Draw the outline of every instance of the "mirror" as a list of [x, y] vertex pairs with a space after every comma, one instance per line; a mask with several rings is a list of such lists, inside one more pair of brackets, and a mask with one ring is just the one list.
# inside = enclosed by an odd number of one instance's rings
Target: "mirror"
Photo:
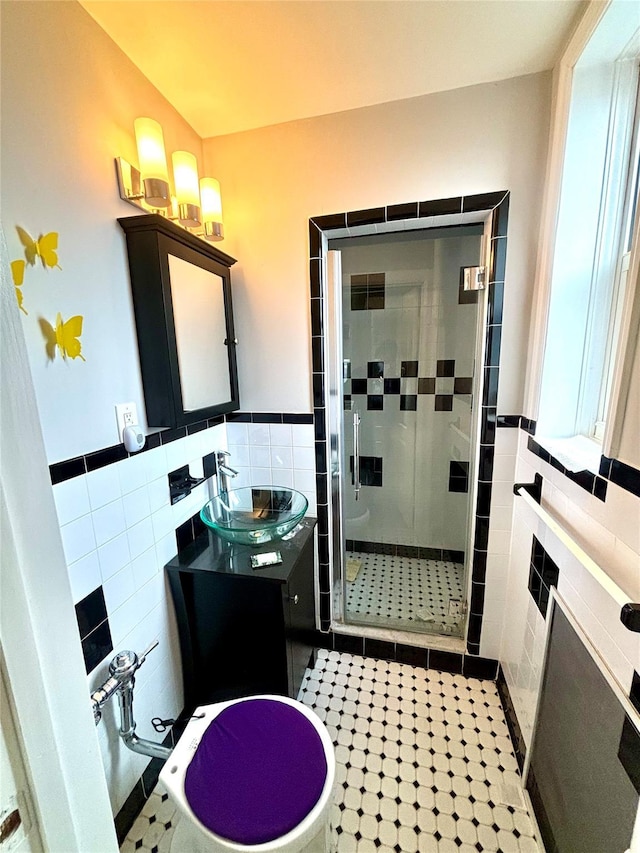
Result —
[[118, 219], [126, 235], [132, 291], [148, 426], [153, 427], [180, 427], [223, 414], [239, 408], [230, 276], [230, 267], [236, 260], [161, 216], [153, 214]]

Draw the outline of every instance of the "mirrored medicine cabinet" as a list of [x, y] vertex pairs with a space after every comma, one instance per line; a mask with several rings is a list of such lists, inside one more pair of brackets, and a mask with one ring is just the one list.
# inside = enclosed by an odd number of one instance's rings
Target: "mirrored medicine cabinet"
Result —
[[148, 426], [177, 428], [239, 409], [239, 400], [230, 277], [230, 267], [235, 263], [234, 259], [159, 214], [149, 214], [117, 219], [126, 237], [136, 327]]

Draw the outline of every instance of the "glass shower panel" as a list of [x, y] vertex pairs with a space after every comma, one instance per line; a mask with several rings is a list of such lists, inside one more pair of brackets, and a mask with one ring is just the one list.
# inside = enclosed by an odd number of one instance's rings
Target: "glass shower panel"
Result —
[[478, 305], [477, 294], [461, 290], [461, 267], [479, 264], [482, 226], [338, 240], [342, 261], [343, 486], [344, 586], [345, 619], [349, 622], [426, 632], [460, 635], [464, 619], [465, 561], [468, 533], [468, 501], [473, 378]]

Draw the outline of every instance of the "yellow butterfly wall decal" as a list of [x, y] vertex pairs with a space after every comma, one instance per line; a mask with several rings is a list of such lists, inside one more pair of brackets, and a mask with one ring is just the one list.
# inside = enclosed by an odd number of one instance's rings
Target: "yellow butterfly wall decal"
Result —
[[43, 267], [51, 268], [56, 267], [60, 269], [58, 262], [57, 246], [58, 246], [58, 232], [50, 232], [35, 239], [20, 226], [16, 226], [16, 230], [18, 234], [20, 241], [24, 247], [26, 260], [30, 266], [35, 265], [36, 258], [40, 257]]
[[23, 294], [19, 289], [22, 285], [24, 280], [25, 262], [24, 260], [19, 259], [11, 262], [11, 271], [13, 280], [15, 287], [16, 298], [17, 298], [19, 308], [27, 315], [29, 315], [23, 305]]
[[45, 318], [39, 318], [39, 324], [46, 341], [45, 349], [49, 360], [54, 360], [57, 346], [63, 359], [80, 357], [82, 361], [87, 361], [81, 353], [81, 344], [78, 339], [82, 333], [83, 317], [79, 314], [64, 322], [60, 313], [58, 313], [55, 330]]

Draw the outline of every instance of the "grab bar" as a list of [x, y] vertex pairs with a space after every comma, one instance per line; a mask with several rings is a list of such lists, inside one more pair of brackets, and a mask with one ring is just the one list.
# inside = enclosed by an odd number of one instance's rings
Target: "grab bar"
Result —
[[625, 627], [631, 631], [640, 633], [640, 603], [630, 602], [629, 597], [581, 547], [551, 514], [545, 510], [531, 493], [537, 491], [537, 486], [541, 490], [542, 480], [536, 477], [536, 482], [532, 484], [515, 484], [514, 489], [514, 494], [521, 497], [524, 501], [545, 524], [578, 559], [585, 569], [590, 573], [621, 608], [620, 620]]
[[359, 431], [361, 418], [358, 412], [353, 412], [353, 437], [354, 459], [353, 467], [354, 489], [355, 500], [358, 501], [361, 488], [360, 475], [360, 435]]

